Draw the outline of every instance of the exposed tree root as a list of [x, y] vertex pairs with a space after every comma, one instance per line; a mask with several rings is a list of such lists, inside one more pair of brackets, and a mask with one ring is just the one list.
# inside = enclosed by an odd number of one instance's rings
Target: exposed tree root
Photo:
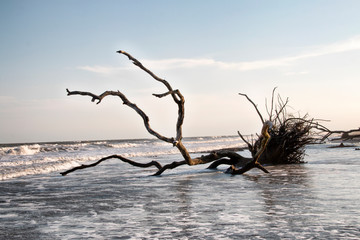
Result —
[[[122, 100], [123, 104], [133, 109], [143, 120], [144, 125], [147, 131], [153, 136], [160, 140], [171, 144], [178, 149], [184, 160], [171, 163], [163, 166], [158, 161], [153, 161], [146, 163], [140, 163], [123, 157], [119, 155], [113, 155], [105, 157], [92, 164], [78, 166], [61, 173], [64, 176], [72, 172], [82, 169], [93, 167], [108, 159], [115, 158], [134, 166], [143, 168], [154, 167], [158, 169], [154, 175], [161, 175], [165, 170], [172, 169], [182, 165], [195, 165], [212, 163], [208, 168], [213, 169], [222, 164], [231, 165], [228, 172], [232, 174], [241, 174], [246, 172], [253, 168], [257, 168], [268, 174], [268, 172], [261, 164], [267, 163], [269, 164], [296, 163], [300, 162], [304, 154], [304, 147], [314, 141], [310, 132], [314, 128], [325, 131], [327, 129], [312, 120], [307, 120], [306, 116], [302, 118], [294, 118], [286, 114], [286, 107], [288, 100], [284, 101], [278, 95], [278, 105], [274, 104], [274, 99], [275, 87], [272, 93], [271, 108], [268, 112], [269, 120], [265, 121], [255, 103], [245, 94], [240, 93], [240, 95], [246, 97], [249, 102], [253, 105], [263, 125], [262, 133], [253, 144], [248, 141], [238, 132], [252, 154], [252, 158], [245, 158], [233, 151], [219, 150], [196, 158], [192, 158], [182, 141], [182, 127], [184, 120], [184, 97], [178, 89], [174, 90], [170, 84], [164, 79], [160, 78], [145, 67], [136, 59], [126, 52], [121, 50], [116, 52], [126, 56], [135, 65], [150, 75], [152, 78], [161, 83], [166, 87], [165, 93], [157, 94], [152, 94], [156, 97], [160, 98], [171, 96], [178, 109], [178, 113], [175, 137], [167, 137], [152, 129], [149, 122], [149, 118], [144, 111], [131, 101], [121, 91], [106, 91], [99, 95], [90, 92], [66, 90], [68, 96], [75, 95], [90, 96], [92, 102], [100, 103], [106, 96], [114, 96], [118, 97]], [[273, 128], [270, 127], [274, 124]]]

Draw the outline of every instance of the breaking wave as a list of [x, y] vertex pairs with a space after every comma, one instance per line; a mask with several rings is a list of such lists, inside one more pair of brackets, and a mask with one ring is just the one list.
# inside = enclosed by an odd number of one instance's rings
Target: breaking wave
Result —
[[[105, 156], [116, 154], [129, 158], [152, 158], [157, 156], [179, 154], [178, 150], [170, 144], [154, 139], [140, 139], [136, 140], [118, 140], [71, 142], [37, 143], [31, 144], [0, 144], [0, 180], [2, 180], [34, 174], [41, 174], [68, 169], [79, 165], [85, 162], [97, 160]], [[232, 136], [225, 136], [223, 137], [204, 137], [184, 138], [183, 143], [192, 154], [225, 148], [241, 147], [245, 145], [238, 137]]]

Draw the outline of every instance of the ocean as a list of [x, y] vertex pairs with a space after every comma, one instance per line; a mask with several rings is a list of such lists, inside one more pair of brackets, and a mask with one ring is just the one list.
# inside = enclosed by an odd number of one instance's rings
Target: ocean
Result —
[[[221, 166], [215, 170], [206, 169], [207, 165], [188, 166], [184, 165], [172, 170], [167, 170], [160, 176], [150, 176], [156, 172], [154, 168], [137, 168], [116, 159], [110, 159], [93, 168], [76, 171], [66, 176], [61, 176], [60, 172], [84, 163], [91, 163], [106, 155], [119, 154], [137, 161], [146, 162], [156, 160], [163, 164], [183, 160], [178, 151], [169, 144], [153, 139], [139, 139], [135, 140], [113, 140], [21, 144], [0, 144], [0, 239], [360, 239], [360, 151], [356, 151], [355, 147], [345, 148], [328, 148], [335, 143], [307, 146], [304, 164], [268, 166], [269, 174], [253, 169], [245, 174], [233, 176], [224, 173], [228, 166]], [[204, 152], [216, 149], [242, 147], [246, 145], [236, 136], [223, 136], [221, 137], [206, 137], [184, 138], [184, 144], [194, 156], [200, 155]], [[240, 151], [243, 156], [250, 156], [249, 151]]]

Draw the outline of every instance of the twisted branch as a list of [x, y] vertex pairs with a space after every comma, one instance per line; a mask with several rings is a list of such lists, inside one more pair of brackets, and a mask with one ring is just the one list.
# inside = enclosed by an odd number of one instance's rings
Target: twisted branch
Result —
[[177, 134], [176, 137], [176, 141], [180, 141], [182, 138], [182, 127], [184, 119], [184, 112], [185, 114], [184, 106], [184, 102], [185, 102], [184, 98], [178, 89], [174, 91], [169, 83], [164, 79], [160, 78], [148, 69], [142, 65], [142, 63], [125, 51], [120, 50], [116, 53], [122, 54], [128, 57], [133, 63], [133, 64], [137, 66], [146, 72], [157, 81], [158, 81], [164, 84], [168, 90], [168, 92], [164, 94], [152, 94], [155, 96], [159, 97], [163, 97], [169, 95], [170, 93], [174, 101], [178, 106], [178, 118], [176, 126], [176, 130]]
[[104, 98], [109, 95], [113, 96], [117, 96], [121, 98], [123, 102], [123, 104], [128, 106], [136, 111], [142, 118], [144, 122], [144, 124], [148, 132], [152, 135], [161, 140], [166, 142], [173, 143], [175, 139], [166, 137], [158, 133], [151, 128], [149, 121], [149, 117], [135, 104], [129, 101], [126, 96], [119, 91], [106, 91], [100, 95], [96, 95], [92, 93], [88, 92], [76, 91], [71, 91], [67, 89], [67, 94], [68, 96], [73, 95], [78, 95], [91, 96], [92, 98], [92, 103], [96, 100], [98, 100], [97, 104], [99, 104], [102, 100]]
[[265, 121], [264, 120], [260, 112], [257, 107], [257, 106], [246, 94], [238, 93], [239, 95], [244, 96], [246, 97], [249, 102], [253, 105], [257, 113], [261, 120], [261, 121], [263, 125]]
[[[127, 56], [133, 63], [135, 65], [149, 74], [154, 79], [164, 84], [167, 89], [167, 92], [160, 94], [152, 94], [156, 97], [161, 98], [171, 95], [173, 100], [178, 105], [178, 116], [176, 126], [176, 137], [174, 138], [165, 137], [156, 131], [152, 129], [149, 123], [149, 118], [142, 109], [141, 109], [135, 104], [128, 100], [126, 96], [121, 91], [106, 91], [99, 95], [94, 94], [90, 92], [78, 91], [72, 91], [66, 89], [68, 96], [77, 95], [90, 96], [92, 102], [98, 101], [95, 103], [98, 104], [107, 96], [117, 96], [122, 100], [124, 105], [126, 105], [136, 111], [138, 115], [140, 115], [148, 132], [160, 140], [173, 144], [180, 152], [185, 160], [181, 161], [177, 161], [163, 166], [159, 163], [155, 161], [152, 161], [148, 163], [139, 163], [125, 158], [119, 155], [112, 155], [101, 159], [94, 163], [86, 165], [82, 165], [61, 173], [64, 177], [67, 174], [77, 170], [86, 168], [93, 167], [110, 158], [116, 158], [137, 167], [149, 167], [154, 166], [159, 170], [153, 175], [159, 175], [168, 169], [172, 169], [185, 164], [189, 165], [206, 164], [215, 161], [219, 161], [211, 167], [217, 166], [228, 159], [230, 159], [233, 164], [237, 164], [241, 166], [246, 165], [250, 160], [230, 151], [216, 151], [200, 157], [194, 158], [191, 157], [188, 151], [182, 142], [182, 127], [184, 119], [184, 112], [185, 114], [184, 105], [185, 101], [183, 96], [178, 89], [174, 90], [168, 82], [164, 79], [160, 78], [144, 66], [135, 58], [126, 52], [121, 50], [116, 52]], [[262, 120], [262, 115], [258, 112], [260, 116]], [[245, 96], [252, 102], [246, 95]]]
[[64, 176], [68, 174], [77, 170], [93, 167], [97, 166], [97, 165], [106, 160], [114, 158], [122, 160], [122, 161], [130, 164], [131, 165], [138, 167], [145, 168], [153, 166], [158, 167], [156, 168], [160, 169], [162, 168], [161, 164], [156, 161], [152, 161], [148, 163], [139, 163], [126, 158], [121, 156], [122, 155], [113, 155], [109, 156], [102, 158], [96, 162], [88, 165], [84, 164], [73, 168], [69, 170], [59, 173]]
[[[272, 141], [268, 141], [266, 150], [262, 148], [265, 137], [261, 134], [253, 144], [246, 142], [253, 157], [258, 159], [258, 162], [264, 164], [278, 164], [301, 163], [304, 156], [305, 148], [306, 145], [320, 141], [322, 142], [326, 138], [330, 136], [333, 132], [316, 121], [324, 121], [325, 120], [313, 119], [308, 119], [308, 115], [301, 117], [294, 117], [290, 114], [287, 113], [288, 101], [289, 103], [288, 97], [284, 102], [279, 94], [277, 98], [277, 103], [274, 103], [274, 95], [276, 88], [274, 88], [272, 93], [271, 108], [266, 107], [270, 119], [271, 119], [275, 126], [269, 133]], [[250, 167], [256, 167], [260, 169], [263, 166], [256, 166], [256, 162], [250, 163], [242, 169], [236, 170], [236, 173], [240, 173]], [[315, 134], [319, 134], [326, 133], [326, 134], [322, 139], [313, 137]], [[251, 101], [249, 101], [255, 108], [258, 112], [256, 105]]]

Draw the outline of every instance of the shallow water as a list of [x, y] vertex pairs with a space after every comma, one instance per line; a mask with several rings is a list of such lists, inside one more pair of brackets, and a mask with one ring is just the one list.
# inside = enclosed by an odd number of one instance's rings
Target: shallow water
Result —
[[[309, 146], [307, 150], [306, 164], [267, 167], [271, 174], [265, 174], [255, 169], [243, 175], [233, 176], [222, 173], [226, 166], [215, 171], [205, 169], [206, 166], [182, 166], [174, 170], [168, 171], [159, 177], [147, 176], [153, 173], [153, 169], [139, 169], [115, 160], [110, 160], [96, 167], [76, 172], [65, 177], [61, 176], [56, 172], [26, 176], [0, 181], [0, 239], [360, 239], [360, 233], [360, 152], [353, 149], [327, 149], [325, 145]], [[155, 157], [160, 162], [178, 160], [178, 156], [169, 154]]]

